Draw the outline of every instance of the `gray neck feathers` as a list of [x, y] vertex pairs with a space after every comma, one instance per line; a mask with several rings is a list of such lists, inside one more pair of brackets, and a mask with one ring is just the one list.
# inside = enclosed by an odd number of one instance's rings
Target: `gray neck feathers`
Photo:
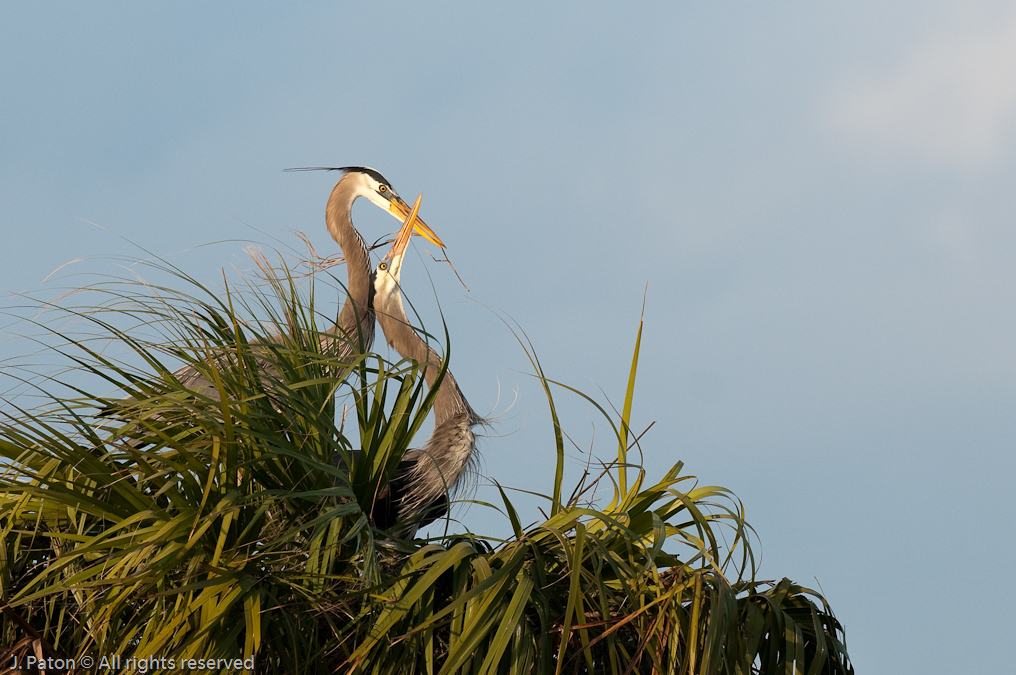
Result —
[[370, 349], [374, 334], [374, 321], [373, 298], [374, 294], [373, 277], [369, 254], [365, 242], [352, 224], [351, 215], [352, 203], [358, 196], [352, 183], [343, 179], [339, 181], [333, 190], [326, 205], [326, 224], [331, 235], [342, 250], [348, 274], [347, 289], [348, 295], [340, 313], [338, 323], [329, 333], [341, 335], [350, 345], [341, 351], [352, 353], [354, 345], [362, 345], [363, 352]]
[[[409, 487], [401, 499], [399, 514], [400, 519], [409, 519], [427, 506], [436, 503], [448, 490], [462, 488], [463, 478], [476, 471], [475, 437], [471, 427], [484, 423], [467, 402], [450, 370], [446, 370], [438, 388], [433, 407], [435, 422], [434, 430], [422, 450], [416, 453], [409, 475]], [[403, 307], [400, 289], [396, 286], [391, 293], [376, 296], [377, 316], [388, 342], [400, 355], [425, 365], [424, 376], [428, 386], [433, 389], [441, 364], [439, 357], [417, 334], [409, 324]]]
[[[442, 363], [436, 351], [424, 342], [409, 324], [401, 298], [401, 293], [397, 287], [389, 296], [377, 296], [377, 318], [388, 342], [401, 356], [426, 364], [423, 378], [432, 389]], [[438, 390], [433, 407], [435, 418], [435, 427], [439, 427], [451, 417], [465, 413], [470, 424], [479, 424], [482, 420], [469, 405], [450, 370], [446, 370]]]

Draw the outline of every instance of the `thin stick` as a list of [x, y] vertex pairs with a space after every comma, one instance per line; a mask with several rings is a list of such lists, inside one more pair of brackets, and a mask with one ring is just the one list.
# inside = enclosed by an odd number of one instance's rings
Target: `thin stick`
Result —
[[435, 258], [429, 250], [428, 253], [432, 258], [436, 262], [444, 262], [448, 263], [451, 268], [460, 282], [467, 291], [470, 291], [469, 287], [465, 284], [461, 277], [458, 273], [454, 266], [448, 258], [440, 259]]

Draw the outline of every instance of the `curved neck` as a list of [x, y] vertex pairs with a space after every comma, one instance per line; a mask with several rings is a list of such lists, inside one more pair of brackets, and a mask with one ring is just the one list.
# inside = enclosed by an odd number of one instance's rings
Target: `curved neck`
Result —
[[341, 179], [333, 189], [326, 206], [326, 224], [331, 235], [343, 252], [348, 276], [347, 288], [348, 298], [343, 306], [335, 329], [345, 332], [350, 339], [357, 339], [358, 325], [363, 326], [368, 320], [373, 327], [372, 304], [374, 290], [369, 253], [364, 240], [352, 224], [351, 215], [352, 204], [359, 195], [354, 186], [347, 181]]
[[[422, 364], [430, 364], [424, 367], [424, 379], [432, 390], [442, 363], [436, 351], [423, 340], [410, 325], [403, 306], [400, 289], [396, 283], [390, 293], [383, 292], [375, 297], [375, 307], [378, 321], [389, 344], [404, 358], [408, 358]], [[480, 419], [472, 409], [459, 388], [455, 379], [450, 370], [446, 370], [434, 402], [435, 427], [439, 426], [445, 421], [456, 414], [467, 413], [471, 421]]]

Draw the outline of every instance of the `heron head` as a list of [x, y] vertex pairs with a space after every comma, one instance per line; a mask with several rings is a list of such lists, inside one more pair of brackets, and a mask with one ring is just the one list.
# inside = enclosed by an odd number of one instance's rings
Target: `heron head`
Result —
[[403, 259], [403, 254], [394, 255], [390, 254], [379, 262], [375, 271], [374, 285], [375, 289], [375, 302], [379, 302], [381, 298], [389, 298], [397, 293], [400, 283], [401, 268]]
[[[341, 169], [346, 175], [340, 180], [351, 182], [355, 194], [366, 198], [380, 208], [389, 212], [392, 216], [401, 221], [405, 221], [409, 215], [411, 210], [407, 203], [400, 197], [384, 176], [375, 170], [368, 167], [345, 167]], [[421, 236], [439, 247], [444, 248], [444, 244], [423, 220], [415, 217], [413, 227], [410, 233]]]
[[[363, 196], [380, 208], [388, 212], [398, 220], [404, 221], [411, 209], [392, 187], [385, 177], [373, 168], [358, 166], [347, 167], [308, 167], [285, 169], [285, 171], [312, 171], [316, 170], [339, 171], [344, 174], [333, 191], [333, 197], [340, 194], [349, 200], [346, 204], [351, 204], [356, 198]], [[439, 247], [444, 248], [444, 244], [437, 236], [421, 219], [416, 218], [413, 234], [422, 236]]]
[[409, 241], [419, 224], [417, 215], [422, 199], [422, 193], [417, 199], [413, 207], [408, 212], [403, 225], [398, 234], [391, 249], [377, 267], [375, 279], [375, 290], [378, 296], [390, 295], [399, 286], [401, 269], [405, 251]]

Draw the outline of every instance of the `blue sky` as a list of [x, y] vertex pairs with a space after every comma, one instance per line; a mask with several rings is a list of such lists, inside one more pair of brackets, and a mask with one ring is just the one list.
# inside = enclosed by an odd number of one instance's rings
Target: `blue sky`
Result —
[[[248, 265], [245, 242], [298, 244], [287, 229], [307, 231], [320, 253], [335, 251], [322, 223], [333, 174], [282, 173], [283, 167], [364, 164], [382, 171], [409, 201], [424, 192], [421, 215], [440, 233], [469, 293], [417, 243], [402, 280], [429, 327], [439, 327], [438, 298], [454, 344], [452, 368], [476, 410], [499, 418], [482, 447], [485, 473], [503, 484], [544, 491], [553, 476], [549, 418], [523, 354], [497, 314], [509, 315], [527, 332], [549, 375], [620, 405], [646, 284], [645, 330], [633, 425], [656, 424], [644, 439], [647, 467], [657, 475], [680, 459], [703, 483], [725, 485], [741, 497], [763, 543], [762, 575], [821, 586], [842, 622], [859, 673], [1003, 672], [1010, 662], [1002, 650], [1016, 627], [1003, 587], [1016, 553], [1011, 482], [1016, 434], [1016, 12], [1007, 2], [924, 2], [529, 4], [454, 3], [151, 4], [5, 3], [0, 11], [0, 208], [5, 244], [0, 250], [0, 288], [9, 293], [39, 289], [47, 275], [71, 260], [89, 259], [61, 271], [110, 272], [113, 256], [140, 256], [132, 241], [212, 283]], [[564, 423], [579, 447], [609, 457], [608, 430], [591, 409], [561, 394]], [[353, 218], [370, 241], [397, 225], [369, 204], [357, 204]], [[5, 323], [0, 360], [16, 358], [26, 346]], [[462, 519], [472, 528], [501, 527], [475, 506]], [[569, 475], [577, 479], [587, 455], [572, 451]]]

